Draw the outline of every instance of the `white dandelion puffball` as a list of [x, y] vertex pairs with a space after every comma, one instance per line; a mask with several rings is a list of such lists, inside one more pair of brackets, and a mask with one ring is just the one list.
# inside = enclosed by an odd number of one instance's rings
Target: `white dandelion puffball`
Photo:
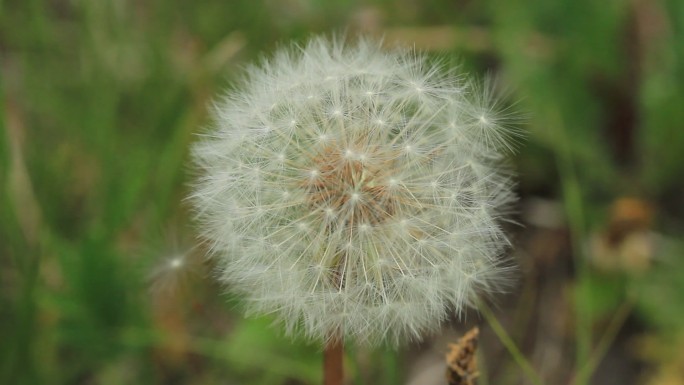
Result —
[[499, 224], [506, 206], [513, 201], [511, 177], [500, 164], [510, 145], [511, 130], [501, 125], [505, 118], [497, 113], [488, 92], [410, 50], [383, 51], [378, 42], [362, 39], [353, 43], [316, 37], [302, 46], [282, 48], [273, 57], [247, 70], [246, 78], [215, 107], [215, 126], [195, 145], [193, 155], [201, 174], [191, 196], [201, 224], [201, 229], [219, 266], [219, 276], [229, 289], [244, 296], [249, 314], [272, 314], [289, 332], [322, 341], [339, 337], [362, 344], [397, 343], [418, 339], [437, 328], [449, 315], [473, 304], [478, 296], [500, 290], [505, 283], [508, 265], [503, 258], [508, 242]]

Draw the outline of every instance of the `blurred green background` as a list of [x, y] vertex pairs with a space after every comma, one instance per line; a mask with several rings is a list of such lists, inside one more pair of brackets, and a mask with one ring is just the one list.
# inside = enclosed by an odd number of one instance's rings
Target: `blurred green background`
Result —
[[[456, 60], [470, 74], [494, 74], [516, 109], [524, 112], [527, 138], [513, 158], [520, 177], [520, 226], [511, 227], [521, 282], [508, 297], [494, 299], [496, 314], [546, 383], [684, 384], [684, 82], [684, 2], [677, 0], [596, 1], [592, 0], [460, 0], [338, 1], [310, 0], [259, 1], [244, 0], [2, 0], [0, 8], [0, 384], [315, 384], [321, 382], [320, 348], [283, 338], [267, 319], [243, 320], [239, 301], [212, 282], [211, 267], [193, 234], [192, 212], [184, 201], [192, 176], [187, 149], [208, 121], [207, 106], [249, 62], [291, 40], [303, 41], [312, 33], [370, 34]], [[352, 384], [446, 384], [442, 353], [469, 325], [482, 324], [479, 384], [517, 384], [529, 381], [474, 311], [462, 322], [453, 319], [442, 334], [394, 352], [390, 349], [367, 350], [348, 347], [346, 364]]]

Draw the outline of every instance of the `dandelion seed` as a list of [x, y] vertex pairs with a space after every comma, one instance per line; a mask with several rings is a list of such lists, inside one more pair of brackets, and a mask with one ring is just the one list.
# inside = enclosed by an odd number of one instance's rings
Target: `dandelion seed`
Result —
[[177, 257], [172, 259], [169, 262], [169, 268], [173, 269], [177, 269], [183, 266], [183, 260], [180, 258]]
[[169, 256], [163, 259], [151, 270], [149, 275], [150, 287], [154, 294], [163, 295], [175, 294], [184, 289], [189, 280], [198, 273], [199, 264], [192, 257], [190, 250], [184, 252], [175, 252]]
[[498, 222], [513, 199], [509, 174], [501, 171], [498, 161], [511, 146], [509, 132], [488, 93], [409, 50], [383, 51], [378, 43], [366, 40], [351, 44], [315, 38], [303, 47], [281, 51], [273, 60], [249, 69], [247, 79], [215, 109], [217, 129], [194, 146], [193, 156], [202, 174], [191, 196], [197, 210], [203, 234], [215, 256], [223, 281], [245, 297], [250, 314], [273, 314], [289, 332], [325, 342], [334, 331], [346, 340], [373, 345], [386, 341], [397, 345], [435, 330], [450, 313], [461, 313], [479, 297], [506, 287], [508, 265], [502, 256], [509, 244]]

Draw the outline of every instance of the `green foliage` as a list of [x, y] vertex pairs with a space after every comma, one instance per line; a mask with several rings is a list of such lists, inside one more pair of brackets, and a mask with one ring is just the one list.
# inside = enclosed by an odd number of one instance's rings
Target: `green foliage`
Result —
[[[282, 42], [306, 37], [310, 32], [354, 31], [365, 15], [376, 13], [383, 28], [415, 27], [427, 34], [433, 25], [453, 28], [447, 38], [458, 36], [448, 54], [462, 59], [464, 66], [478, 73], [493, 72], [511, 87], [519, 108], [527, 112], [528, 141], [517, 157], [522, 196], [543, 195], [561, 200], [569, 177], [584, 214], [577, 216], [580, 229], [598, 228], [605, 220], [605, 206], [618, 196], [638, 195], [661, 208], [657, 229], [666, 239], [680, 233], [683, 226], [684, 100], [684, 2], [673, 0], [646, 2], [646, 8], [635, 9], [631, 2], [489, 0], [485, 2], [351, 1], [197, 1], [30, 0], [0, 2], [0, 338], [0, 384], [63, 384], [248, 383], [252, 384], [317, 383], [320, 378], [318, 350], [283, 339], [262, 320], [247, 321], [206, 293], [219, 290], [196, 282], [189, 287], [192, 295], [168, 294], [174, 305], [164, 304], [148, 290], [150, 269], [164, 259], [164, 248], [147, 252], [145, 242], [171, 226], [192, 240], [191, 217], [183, 202], [191, 175], [187, 163], [189, 143], [207, 120], [207, 106], [239, 73], [240, 67]], [[588, 317], [601, 318], [615, 308], [628, 288], [638, 288], [637, 314], [652, 329], [682, 332], [684, 279], [680, 246], [666, 250], [644, 278], [581, 275], [576, 300]], [[177, 374], [165, 360], [165, 345], [177, 337], [159, 307], [178, 308], [189, 341]], [[557, 171], [559, 149], [565, 150], [576, 176]], [[476, 27], [484, 31], [484, 43], [474, 46], [465, 32]], [[374, 363], [395, 362], [391, 353], [371, 356]], [[376, 380], [397, 382], [396, 371]], [[586, 245], [588, 234], [575, 234], [579, 245]], [[633, 24], [645, 12], [648, 24]], [[627, 109], [634, 110], [633, 119], [619, 115]]]

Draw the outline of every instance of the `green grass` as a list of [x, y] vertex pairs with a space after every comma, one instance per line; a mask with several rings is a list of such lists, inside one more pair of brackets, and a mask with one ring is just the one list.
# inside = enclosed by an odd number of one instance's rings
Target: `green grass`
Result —
[[[676, 48], [684, 38], [684, 3], [674, 0], [647, 2], [637, 7], [628, 2], [491, 0], [483, 2], [417, 1], [375, 2], [310, 0], [275, 2], [187, 0], [111, 1], [26, 0], [0, 2], [0, 320], [0, 384], [77, 384], [248, 383], [252, 384], [317, 383], [320, 376], [318, 348], [284, 339], [265, 320], [243, 321], [237, 299], [227, 297], [204, 269], [191, 275], [184, 291], [172, 291], [163, 299], [150, 293], [150, 273], [174, 252], [186, 252], [201, 260], [203, 251], [194, 249], [192, 216], [183, 200], [192, 177], [187, 150], [208, 119], [207, 104], [239, 75], [242, 66], [290, 39], [304, 39], [310, 32], [356, 31], [364, 15], [378, 15], [379, 30], [391, 33], [408, 26], [428, 35], [432, 26], [449, 26], [457, 38], [446, 54], [477, 75], [492, 71], [511, 89], [516, 108], [526, 112], [527, 139], [515, 157], [523, 200], [538, 195], [564, 204], [577, 273], [572, 280], [576, 313], [576, 369], [587, 364], [603, 335], [601, 321], [617, 310], [627, 290], [637, 292], [634, 312], [646, 331], [662, 336], [684, 332], [684, 307], [681, 233], [684, 228], [684, 150], [684, 50]], [[635, 196], [655, 206], [657, 214], [652, 229], [664, 239], [653, 268], [638, 277], [619, 272], [597, 282], [591, 266], [590, 237], [607, 224], [611, 202], [623, 196]], [[371, 357], [371, 364], [351, 365], [374, 373], [354, 373], [355, 377], [397, 383], [403, 364], [391, 353], [353, 353], [350, 357]], [[481, 30], [484, 44], [471, 44], [467, 31]], [[489, 383], [498, 383], [496, 373], [488, 373]], [[488, 357], [488, 369], [498, 365]]]

